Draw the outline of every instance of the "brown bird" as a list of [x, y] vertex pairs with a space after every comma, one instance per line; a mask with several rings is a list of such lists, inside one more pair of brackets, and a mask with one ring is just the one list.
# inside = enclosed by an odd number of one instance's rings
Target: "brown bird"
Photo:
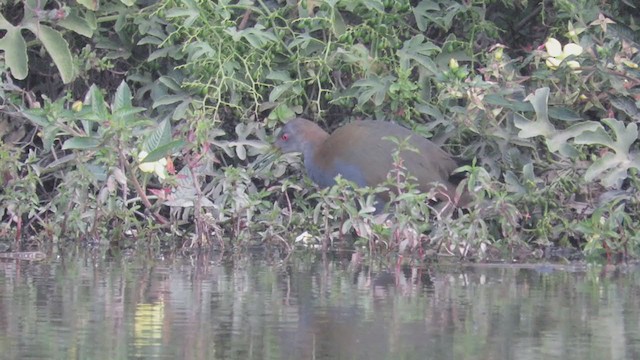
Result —
[[[395, 137], [401, 142], [408, 138], [408, 144], [418, 151], [403, 150], [400, 155], [407, 172], [417, 179], [418, 189], [423, 192], [429, 192], [438, 182], [442, 189], [437, 196], [438, 200], [465, 203], [469, 201], [468, 194], [463, 194], [462, 199], [455, 200], [457, 182], [452, 177], [452, 172], [460, 166], [454, 158], [432, 142], [399, 125], [384, 121], [356, 121], [338, 128], [330, 135], [313, 122], [302, 118], [297, 118], [288, 122], [279, 133], [274, 145], [284, 153], [299, 152], [303, 154], [305, 168], [309, 177], [321, 187], [328, 187], [335, 184], [335, 177], [339, 175], [361, 186], [375, 186], [385, 182], [388, 174], [394, 167], [393, 155], [398, 145], [384, 137]], [[384, 203], [379, 203], [376, 207], [379, 213]], [[387, 195], [383, 201], [388, 201]]]

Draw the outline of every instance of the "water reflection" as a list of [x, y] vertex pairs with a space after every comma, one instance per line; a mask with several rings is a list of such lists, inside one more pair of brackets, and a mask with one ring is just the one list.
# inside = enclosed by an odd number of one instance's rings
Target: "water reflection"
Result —
[[441, 266], [401, 267], [380, 263], [358, 266], [340, 259], [330, 261], [314, 256], [286, 260], [264, 257], [234, 257], [223, 260], [210, 254], [189, 258], [105, 260], [103, 256], [80, 255], [37, 263], [12, 260], [0, 260], [0, 347], [3, 351], [1, 358], [48, 358], [112, 359], [127, 358], [243, 359], [520, 359], [560, 358], [567, 359], [640, 359], [640, 280], [635, 270], [605, 274], [600, 267], [565, 268], [537, 266], [525, 268]]

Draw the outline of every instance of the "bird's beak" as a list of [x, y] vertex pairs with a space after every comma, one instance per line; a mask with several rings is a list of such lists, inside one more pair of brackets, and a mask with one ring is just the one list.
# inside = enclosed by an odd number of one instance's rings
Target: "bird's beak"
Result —
[[262, 172], [272, 164], [275, 160], [275, 159], [281, 155], [280, 149], [272, 145], [268, 151], [263, 154], [259, 155], [255, 162], [253, 163], [252, 168], [257, 172]]

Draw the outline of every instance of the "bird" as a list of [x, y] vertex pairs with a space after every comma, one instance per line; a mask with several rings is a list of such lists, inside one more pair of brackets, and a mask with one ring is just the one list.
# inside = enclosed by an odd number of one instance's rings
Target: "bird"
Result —
[[[286, 123], [277, 134], [274, 146], [283, 153], [302, 153], [305, 170], [309, 178], [321, 188], [329, 187], [336, 184], [335, 178], [339, 175], [361, 187], [379, 185], [386, 181], [388, 174], [394, 167], [393, 155], [399, 144], [389, 139], [395, 137], [401, 142], [407, 139], [411, 149], [400, 151], [400, 157], [407, 172], [417, 180], [417, 188], [423, 192], [428, 192], [437, 184], [442, 185], [436, 195], [437, 200], [450, 202], [460, 206], [470, 201], [468, 193], [464, 193], [456, 199], [457, 177], [453, 173], [460, 165], [458, 160], [431, 141], [395, 123], [379, 120], [358, 120], [340, 127], [330, 134], [315, 123], [307, 119], [298, 117]], [[389, 197], [387, 193], [376, 205], [376, 213], [380, 213]]]

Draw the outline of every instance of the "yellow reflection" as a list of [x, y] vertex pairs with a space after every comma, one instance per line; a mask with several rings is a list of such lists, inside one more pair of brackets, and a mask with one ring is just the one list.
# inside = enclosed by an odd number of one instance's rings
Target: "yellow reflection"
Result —
[[161, 344], [163, 320], [164, 320], [164, 305], [162, 301], [154, 303], [141, 303], [136, 306], [134, 321], [134, 343], [136, 347], [141, 347]]

